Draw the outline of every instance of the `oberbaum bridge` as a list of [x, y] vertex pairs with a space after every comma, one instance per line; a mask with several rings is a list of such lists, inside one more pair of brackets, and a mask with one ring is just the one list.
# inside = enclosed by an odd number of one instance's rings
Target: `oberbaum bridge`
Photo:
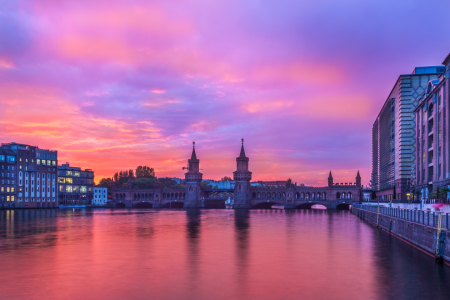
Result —
[[360, 201], [361, 193], [361, 178], [358, 170], [355, 183], [333, 183], [333, 178], [330, 170], [327, 187], [315, 187], [297, 186], [289, 179], [285, 187], [251, 186], [252, 173], [248, 169], [249, 159], [245, 154], [243, 140], [240, 155], [236, 158], [237, 168], [233, 175], [235, 183], [234, 189], [219, 189], [205, 188], [201, 186], [202, 176], [199, 166], [200, 161], [197, 157], [194, 144], [191, 157], [188, 161], [187, 171], [185, 175], [186, 187], [173, 189], [167, 188], [143, 189], [134, 189], [129, 179], [127, 188], [117, 188], [113, 180], [111, 193], [115, 207], [130, 208], [202, 208], [225, 207], [225, 201], [229, 198], [234, 200], [232, 208], [270, 208], [274, 205], [286, 208], [310, 208], [314, 205], [319, 204], [331, 209], [348, 209], [351, 204]]

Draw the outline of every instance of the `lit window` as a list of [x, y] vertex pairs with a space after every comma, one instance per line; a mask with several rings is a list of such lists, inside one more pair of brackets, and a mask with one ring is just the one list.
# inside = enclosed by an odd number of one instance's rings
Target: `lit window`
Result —
[[37, 159], [37, 164], [40, 165], [40, 161], [41, 163], [40, 159]]
[[66, 192], [67, 192], [71, 193], [73, 190], [72, 186], [71, 185], [67, 185], [66, 188]]

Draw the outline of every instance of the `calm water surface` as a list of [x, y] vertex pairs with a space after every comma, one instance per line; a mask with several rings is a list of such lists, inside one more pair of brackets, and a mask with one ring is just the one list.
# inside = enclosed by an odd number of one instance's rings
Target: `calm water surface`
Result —
[[432, 258], [362, 221], [347, 211], [305, 210], [286, 211], [268, 210], [235, 211], [229, 210], [20, 210], [14, 211], [0, 211], [0, 299], [7, 299], [402, 299], [450, 299], [450, 268], [436, 265]]

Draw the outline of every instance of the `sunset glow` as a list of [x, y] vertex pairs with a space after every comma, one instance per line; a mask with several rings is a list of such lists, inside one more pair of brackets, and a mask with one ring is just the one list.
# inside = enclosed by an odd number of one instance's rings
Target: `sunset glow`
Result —
[[[224, 176], [232, 176], [243, 137], [254, 180], [286, 180], [289, 176], [296, 182], [311, 185], [326, 185], [328, 173], [331, 169], [336, 182], [355, 182], [356, 172], [360, 170], [363, 186], [369, 182], [371, 170], [371, 127], [399, 74], [411, 73], [415, 66], [439, 65], [450, 49], [450, 27], [440, 27], [438, 31], [433, 30], [434, 20], [448, 18], [450, 4], [442, 1], [395, 2], [346, 0], [296, 1], [133, 1], [4, 1], [0, 1], [0, 142], [24, 143], [58, 151], [58, 162], [95, 170], [95, 182], [118, 171], [145, 165], [155, 168], [156, 176], [182, 177], [194, 140], [204, 179], [219, 179]], [[433, 45], [422, 43], [424, 39], [433, 40]], [[436, 11], [435, 2], [442, 8]]]

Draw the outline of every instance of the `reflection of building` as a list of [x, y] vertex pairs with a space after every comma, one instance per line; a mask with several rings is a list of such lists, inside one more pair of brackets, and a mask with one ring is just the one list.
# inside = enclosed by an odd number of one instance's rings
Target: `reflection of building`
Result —
[[6, 144], [2, 144], [1, 148], [9, 153], [14, 153], [16, 158], [14, 166], [11, 160], [8, 165], [7, 176], [4, 181], [11, 184], [5, 184], [5, 187], [10, 187], [10, 192], [14, 191], [14, 195], [10, 194], [10, 203], [6, 203], [7, 206], [22, 207], [26, 207], [30, 208], [37, 207], [57, 207], [56, 171], [57, 161], [57, 151], [41, 149], [37, 147], [24, 144], [10, 143]]
[[107, 201], [107, 193], [108, 195], [107, 188], [105, 187], [100, 187], [94, 186], [94, 190], [92, 202], [93, 205], [97, 205], [102, 206], [106, 205]]
[[436, 78], [432, 78], [428, 82], [423, 94], [415, 111], [415, 116], [417, 121], [416, 130], [417, 134], [416, 139], [417, 150], [416, 171], [416, 182], [415, 191], [420, 190], [422, 198], [430, 198], [430, 192], [439, 188], [447, 187], [450, 183], [450, 161], [449, 157], [450, 153], [449, 145], [450, 139], [449, 131], [450, 127], [449, 121], [450, 93], [450, 53], [444, 61], [445, 68], [445, 72]]
[[94, 172], [89, 169], [82, 170], [78, 167], [72, 167], [67, 163], [60, 166], [58, 166], [58, 175], [59, 197], [59, 204], [70, 205], [76, 204], [85, 205], [91, 205], [93, 197], [94, 179]]
[[406, 199], [406, 193], [409, 192], [410, 184], [411, 171], [416, 159], [415, 152], [415, 137], [416, 139], [414, 108], [418, 104], [418, 100], [425, 90], [428, 82], [437, 78], [444, 71], [444, 67], [437, 66], [435, 67], [416, 67], [412, 74], [400, 75], [385, 102], [373, 125], [372, 132], [372, 185], [377, 197], [377, 201], [390, 201], [394, 199], [394, 186], [395, 185], [396, 200]]

